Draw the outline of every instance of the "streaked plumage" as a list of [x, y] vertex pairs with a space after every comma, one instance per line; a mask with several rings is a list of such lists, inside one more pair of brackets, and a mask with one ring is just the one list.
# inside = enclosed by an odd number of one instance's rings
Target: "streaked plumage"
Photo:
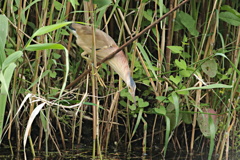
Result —
[[[125, 82], [127, 85], [132, 96], [134, 97], [135, 95], [136, 84], [135, 83], [131, 76], [130, 67], [129, 69], [128, 61], [123, 51], [120, 51], [111, 59], [106, 62], [108, 64], [112, 67]], [[74, 23], [69, 27], [71, 28], [73, 33], [76, 37], [77, 38], [76, 42], [84, 51], [81, 55], [84, 57], [88, 54], [92, 53], [92, 45], [93, 47], [92, 36], [93, 32], [92, 31], [92, 27], [90, 26]], [[98, 29], [95, 30], [96, 46], [96, 52], [97, 60], [99, 61], [106, 57], [118, 48], [117, 44], [115, 42], [109, 35], [102, 31]]]

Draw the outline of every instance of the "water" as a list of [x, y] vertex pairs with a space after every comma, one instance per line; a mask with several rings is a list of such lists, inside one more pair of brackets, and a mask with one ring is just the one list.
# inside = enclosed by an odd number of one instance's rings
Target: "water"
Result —
[[[92, 152], [91, 148], [81, 148], [72, 150], [65, 151], [61, 151], [61, 155], [59, 155], [59, 153], [55, 151], [50, 152], [47, 156], [44, 151], [38, 152], [36, 152], [36, 156], [34, 159], [31, 152], [29, 150], [27, 153], [27, 159], [34, 160], [44, 160], [42, 159], [49, 160], [78, 160], [76, 159], [87, 160], [92, 159]], [[107, 160], [124, 160], [122, 159], [137, 160], [139, 159], [144, 160], [159, 160], [164, 159], [162, 154], [158, 151], [147, 151], [147, 155], [142, 155], [142, 154], [141, 150], [137, 149], [132, 149], [135, 151], [129, 153], [125, 152], [113, 151], [106, 154], [101, 155], [102, 159]], [[186, 152], [185, 151], [173, 152], [168, 151], [165, 160], [207, 160], [208, 158], [208, 153], [196, 153], [192, 156]], [[13, 156], [9, 151], [9, 149], [0, 149], [1, 150], [0, 155], [0, 160], [24, 160], [24, 155], [23, 151], [19, 152], [15, 152]], [[229, 154], [229, 160], [236, 160], [240, 159], [240, 153]], [[216, 160], [220, 157], [218, 155], [214, 155], [211, 160]], [[101, 159], [99, 155], [96, 159]]]

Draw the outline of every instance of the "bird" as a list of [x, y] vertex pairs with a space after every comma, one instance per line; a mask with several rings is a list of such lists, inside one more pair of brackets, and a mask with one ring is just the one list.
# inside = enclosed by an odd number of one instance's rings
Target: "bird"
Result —
[[[115, 56], [107, 61], [106, 62], [123, 80], [126, 84], [129, 92], [133, 98], [135, 104], [135, 95], [136, 85], [131, 75], [131, 70], [130, 70], [127, 58], [123, 51], [119, 51]], [[71, 29], [71, 31], [76, 38], [76, 42], [78, 46], [82, 48], [85, 51], [80, 55], [88, 61], [90, 60], [86, 55], [90, 54], [92, 53], [93, 41], [92, 42], [93, 33], [92, 26], [79, 24], [80, 23], [72, 23], [69, 28]], [[119, 48], [115, 41], [106, 33], [101, 30], [96, 28], [95, 32], [95, 36], [96, 56], [98, 62], [105, 58], [106, 57]]]

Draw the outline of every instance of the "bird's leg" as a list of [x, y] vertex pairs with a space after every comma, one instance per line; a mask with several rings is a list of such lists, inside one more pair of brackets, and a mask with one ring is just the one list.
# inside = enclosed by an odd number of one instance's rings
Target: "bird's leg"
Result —
[[107, 88], [104, 82], [98, 73], [95, 73], [100, 84], [102, 86], [106, 88]]
[[87, 63], [89, 64], [93, 63], [92, 62], [91, 58], [90, 58], [85, 55], [89, 55], [89, 53], [85, 51], [81, 53], [81, 57], [85, 59], [86, 59]]
[[[95, 68], [98, 70], [94, 73], [92, 74], [96, 76], [101, 86], [105, 87], [106, 88], [107, 88], [104, 82], [98, 73], [99, 66]], [[92, 65], [93, 67], [93, 64]]]
[[[89, 55], [89, 53], [85, 51], [81, 53], [81, 55], [85, 60], [86, 58], [86, 60], [88, 64], [92, 64], [92, 59], [86, 56], [87, 55]], [[100, 67], [97, 66], [96, 68], [98, 69]]]

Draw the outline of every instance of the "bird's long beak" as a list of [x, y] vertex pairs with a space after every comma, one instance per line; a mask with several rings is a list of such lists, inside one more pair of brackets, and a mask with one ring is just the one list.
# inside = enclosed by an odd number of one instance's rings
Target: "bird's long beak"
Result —
[[136, 107], [136, 100], [135, 95], [135, 91], [131, 92], [129, 89], [129, 91], [133, 99], [133, 102]]
[[136, 85], [133, 79], [132, 78], [131, 76], [130, 78], [130, 84], [128, 89], [130, 94], [131, 94], [132, 97], [135, 105], [136, 107], [136, 100], [135, 95]]

